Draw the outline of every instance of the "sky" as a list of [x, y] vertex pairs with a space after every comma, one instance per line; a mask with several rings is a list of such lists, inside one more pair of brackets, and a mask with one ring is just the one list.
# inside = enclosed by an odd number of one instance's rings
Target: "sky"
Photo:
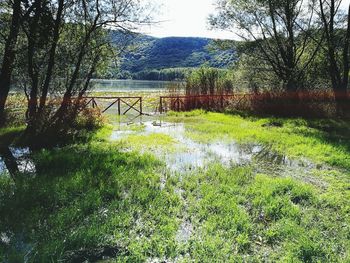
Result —
[[[215, 12], [215, 0], [152, 0], [160, 7], [157, 9], [158, 13], [154, 19], [161, 22], [148, 28], [148, 27], [144, 29], [144, 33], [150, 35], [157, 37], [179, 36], [190, 37], [203, 37], [223, 39], [237, 39], [237, 36], [233, 32], [229, 32], [214, 30], [210, 30], [208, 24], [207, 19], [210, 14]], [[342, 5], [344, 7], [349, 6], [350, 0], [343, 0]]]
[[153, 1], [160, 5], [158, 10], [159, 14], [157, 15], [155, 20], [163, 22], [155, 24], [150, 28], [145, 29], [145, 33], [153, 36], [160, 37], [174, 36], [197, 37], [219, 38], [224, 39], [231, 39], [235, 37], [232, 32], [216, 31], [209, 30], [207, 20], [208, 16], [215, 11], [215, 5], [214, 7], [215, 0], [155, 0]]

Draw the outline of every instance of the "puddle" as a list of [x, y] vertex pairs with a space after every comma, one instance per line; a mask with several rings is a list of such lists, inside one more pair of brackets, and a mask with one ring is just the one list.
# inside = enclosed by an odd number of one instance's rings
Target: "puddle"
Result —
[[119, 129], [112, 132], [111, 141], [117, 141], [126, 138], [130, 135], [138, 135], [165, 134], [175, 139], [179, 143], [176, 147], [176, 151], [169, 152], [162, 150], [152, 152], [166, 163], [168, 169], [173, 172], [184, 172], [193, 170], [197, 168], [205, 168], [211, 163], [218, 162], [226, 166], [239, 165], [252, 165], [257, 172], [267, 172], [272, 175], [287, 176], [291, 176], [304, 175], [314, 169], [321, 169], [307, 160], [294, 160], [280, 154], [275, 153], [270, 147], [252, 143], [244, 144], [240, 144], [234, 141], [219, 141], [207, 143], [202, 143], [192, 140], [186, 136], [186, 129], [184, 123], [173, 123], [158, 121], [150, 121], [148, 120], [144, 122], [140, 121], [141, 129], [137, 131], [128, 130], [128, 124], [124, 124], [120, 123]]
[[0, 244], [1, 244], [7, 247], [10, 247], [15, 250], [15, 251], [17, 255], [22, 255], [23, 257], [23, 261], [21, 262], [30, 262], [31, 254], [32, 253], [34, 249], [34, 245], [29, 243], [24, 242], [25, 239], [23, 234], [6, 233], [4, 232], [0, 234]]
[[0, 149], [0, 176], [3, 175], [13, 175], [16, 173], [35, 173], [36, 171], [35, 165], [33, 161], [31, 160], [30, 155], [31, 153], [29, 148], [21, 148], [10, 147], [6, 148]]
[[129, 135], [135, 134], [135, 132], [126, 130], [115, 130], [117, 131], [113, 131], [110, 139], [113, 141], [119, 140], [124, 138], [128, 136]]
[[193, 226], [191, 222], [187, 220], [186, 220], [182, 222], [176, 236], [176, 240], [179, 242], [185, 243], [188, 242], [192, 235], [193, 231], [194, 231]]
[[116, 130], [112, 132], [111, 139], [113, 141], [120, 140], [130, 135], [140, 135], [161, 134], [165, 134], [172, 137], [179, 143], [175, 152], [170, 153], [162, 151], [153, 152], [159, 157], [167, 163], [167, 167], [172, 171], [182, 171], [191, 170], [197, 168], [203, 168], [210, 163], [214, 161], [218, 161], [226, 165], [247, 163], [251, 160], [254, 153], [259, 151], [260, 147], [256, 145], [246, 145], [242, 146], [234, 142], [230, 143], [225, 143], [219, 142], [204, 144], [196, 142], [186, 137], [186, 131], [184, 123], [173, 123], [150, 121], [148, 121], [140, 124], [144, 127], [142, 131], [134, 131], [126, 130], [124, 126], [122, 130]]

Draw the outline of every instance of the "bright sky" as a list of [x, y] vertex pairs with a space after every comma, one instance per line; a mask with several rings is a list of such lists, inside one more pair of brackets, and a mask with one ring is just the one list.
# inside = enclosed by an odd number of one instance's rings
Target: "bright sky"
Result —
[[208, 16], [215, 11], [215, 5], [214, 7], [215, 0], [155, 0], [153, 1], [160, 5], [159, 14], [156, 18], [157, 21], [165, 21], [147, 29], [145, 33], [156, 37], [179, 36], [219, 38], [228, 38], [230, 39], [235, 37], [231, 32], [215, 31], [209, 30], [207, 20]]
[[[207, 19], [210, 14], [215, 12], [215, 0], [153, 0], [159, 7], [158, 12], [160, 13], [156, 17], [156, 21], [163, 21], [163, 22], [146, 29], [144, 33], [158, 37], [179, 36], [202, 37], [226, 39], [237, 39], [237, 37], [234, 33], [215, 30], [209, 30]], [[346, 9], [350, 2], [350, 0], [342, 0], [342, 7]]]

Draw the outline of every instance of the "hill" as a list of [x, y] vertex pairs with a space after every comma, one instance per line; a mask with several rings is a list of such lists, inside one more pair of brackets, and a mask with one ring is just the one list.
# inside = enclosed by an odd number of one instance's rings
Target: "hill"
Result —
[[[123, 54], [120, 64], [120, 78], [152, 79], [163, 78], [160, 80], [169, 80], [166, 78], [182, 78], [189, 68], [195, 68], [204, 65], [217, 68], [226, 68], [230, 66], [235, 59], [235, 51], [221, 50], [215, 46], [212, 39], [205, 38], [183, 37], [177, 37], [157, 38], [143, 35], [139, 35], [131, 40], [130, 48]], [[114, 36], [115, 39], [120, 36]]]

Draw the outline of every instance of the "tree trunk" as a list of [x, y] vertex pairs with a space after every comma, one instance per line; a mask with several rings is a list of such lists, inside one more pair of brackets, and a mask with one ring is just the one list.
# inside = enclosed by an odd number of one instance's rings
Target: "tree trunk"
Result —
[[29, 31], [27, 35], [28, 43], [28, 48], [27, 52], [28, 60], [28, 75], [31, 81], [31, 87], [29, 95], [28, 106], [27, 110], [28, 122], [27, 130], [31, 130], [35, 131], [36, 118], [37, 114], [38, 103], [39, 85], [39, 75], [38, 68], [35, 62], [35, 55], [37, 51], [36, 49], [38, 44], [36, 39], [38, 38], [37, 33], [39, 29], [39, 23], [40, 17], [42, 10], [42, 4], [41, 0], [37, 0], [34, 4], [35, 8], [35, 12], [32, 18], [32, 22], [31, 22], [29, 27]]
[[10, 32], [5, 44], [5, 48], [3, 60], [1, 69], [0, 78], [0, 126], [4, 125], [5, 119], [5, 106], [10, 88], [11, 80], [13, 69], [13, 64], [15, 59], [15, 55], [16, 51], [15, 50], [18, 36], [19, 32], [20, 23], [21, 1], [19, 0], [14, 0], [12, 8], [13, 10]]
[[8, 147], [1, 147], [0, 150], [0, 157], [2, 157], [4, 161], [6, 167], [9, 173], [14, 180], [16, 179], [16, 175], [20, 172], [19, 171], [18, 165], [16, 159], [13, 155], [11, 151]]
[[55, 64], [55, 58], [56, 50], [60, 34], [60, 29], [62, 20], [62, 16], [64, 7], [64, 0], [59, 0], [58, 5], [58, 9], [57, 13], [54, 27], [54, 31], [52, 43], [49, 53], [49, 58], [45, 81], [42, 90], [42, 94], [40, 100], [39, 111], [39, 115], [43, 110], [46, 104], [47, 97], [51, 80], [52, 78], [53, 71]]

